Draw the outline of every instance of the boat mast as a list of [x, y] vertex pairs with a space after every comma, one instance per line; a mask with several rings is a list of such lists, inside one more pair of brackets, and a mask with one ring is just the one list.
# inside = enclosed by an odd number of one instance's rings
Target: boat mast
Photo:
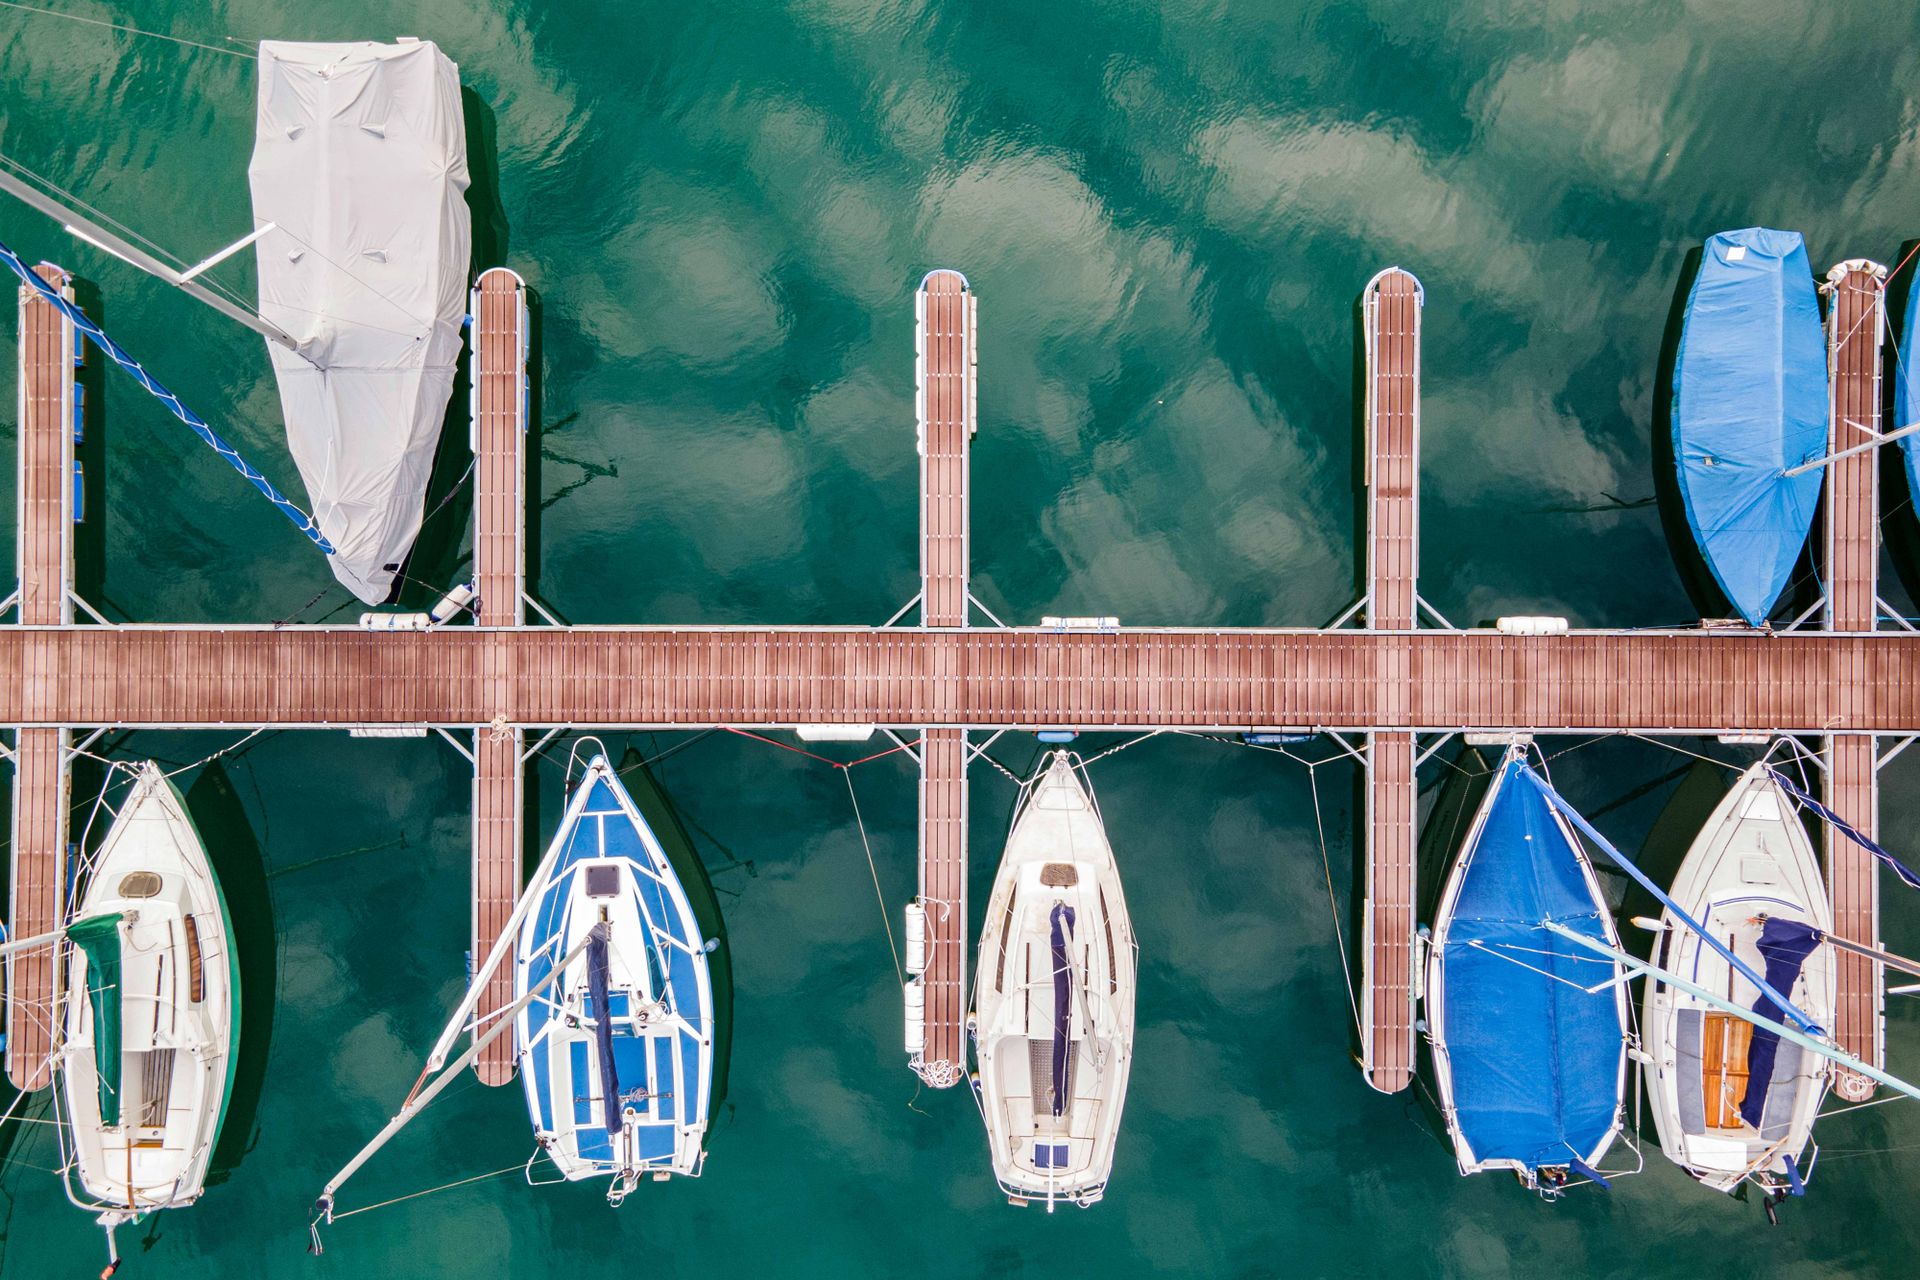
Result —
[[606, 940], [611, 931], [605, 923], [595, 925], [560, 961], [548, 975], [502, 1012], [502, 1017], [423, 1092], [417, 1087], [399, 1113], [326, 1184], [315, 1204], [316, 1220], [332, 1221], [335, 1196], [341, 1187], [460, 1074], [461, 1070], [493, 1041], [512, 1027], [516, 1014], [553, 984], [594, 939]]
[[294, 337], [256, 312], [243, 307], [200, 284], [195, 277], [274, 228], [271, 222], [184, 272], [178, 270], [57, 201], [0, 165], [0, 188], [60, 222], [69, 233], [170, 284], [319, 368]]
[[1652, 976], [1683, 992], [1734, 1015], [1910, 1097], [1920, 1100], [1920, 1087], [1906, 1082], [1847, 1053], [1834, 1045], [1769, 1018], [1666, 970], [1576, 931], [1556, 921], [1548, 920], [1541, 927], [1599, 954], [1612, 958], [1627, 968], [1629, 978], [1643, 974]]

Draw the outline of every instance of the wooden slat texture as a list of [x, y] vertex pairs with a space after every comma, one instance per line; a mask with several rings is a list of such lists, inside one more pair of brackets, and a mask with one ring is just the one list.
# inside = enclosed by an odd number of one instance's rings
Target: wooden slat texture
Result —
[[[476, 734], [472, 871], [472, 958], [476, 968], [485, 961], [511, 913], [520, 893], [524, 771], [521, 760], [522, 733], [482, 729]], [[506, 1084], [514, 1078], [513, 1037], [507, 1034], [486, 1047], [474, 1067], [484, 1084]], [[513, 966], [510, 961], [497, 967], [476, 1007], [482, 1020], [512, 1003]]]
[[1407, 630], [1416, 625], [1417, 521], [1420, 291], [1415, 278], [1397, 267], [1375, 277], [1363, 302], [1367, 360], [1367, 401], [1368, 603], [1366, 611], [1369, 625], [1378, 630]]
[[[527, 430], [527, 306], [525, 285], [514, 272], [496, 267], [482, 274], [472, 295], [475, 483], [474, 565], [480, 627], [508, 627], [524, 624], [526, 434]], [[523, 730], [489, 723], [510, 702], [518, 669], [511, 650], [497, 649], [482, 654], [475, 754], [471, 953], [476, 966], [485, 962], [520, 894], [524, 811]], [[514, 1076], [512, 1037], [496, 1039], [474, 1063], [479, 1078], [490, 1086], [508, 1083]], [[476, 1009], [483, 1021], [512, 1002], [512, 964], [504, 963], [492, 974]]]
[[470, 301], [474, 311], [473, 383], [475, 390], [472, 430], [475, 466], [473, 557], [480, 626], [509, 626], [523, 623], [525, 474], [527, 311], [525, 286], [515, 272], [495, 267], [482, 274]]
[[[42, 728], [20, 730], [16, 751], [10, 892], [12, 937], [31, 937], [53, 930], [60, 921], [69, 776], [64, 763], [66, 731]], [[51, 1080], [52, 1018], [54, 950], [50, 946], [18, 953], [8, 959], [8, 1016], [7, 1073], [15, 1087], [29, 1092], [46, 1086]]]
[[[1881, 268], [1853, 263], [1833, 284], [1828, 322], [1830, 381], [1829, 454], [1869, 442], [1879, 432], [1881, 416], [1881, 372], [1885, 318]], [[1879, 553], [1877, 477], [1882, 463], [1877, 450], [1866, 450], [1825, 467], [1824, 516], [1827, 593], [1826, 619], [1829, 629], [1856, 632], [1874, 629]]]
[[[28, 625], [55, 625], [70, 621], [73, 467], [74, 330], [52, 305], [23, 284], [19, 291], [19, 411], [18, 560], [19, 620]], [[67, 828], [66, 733], [58, 728], [27, 728], [17, 734], [10, 867], [10, 937], [29, 937], [52, 930], [59, 922]], [[7, 1075], [17, 1089], [36, 1090], [50, 1083], [54, 950], [43, 947], [8, 959]], [[45, 644], [23, 646], [23, 664], [15, 679], [22, 707], [50, 699], [56, 672]], [[34, 273], [72, 298], [71, 277], [57, 267], [41, 264]]]
[[974, 326], [975, 297], [959, 272], [941, 270], [930, 273], [922, 283], [918, 304], [918, 396], [921, 466], [922, 620], [927, 627], [966, 626], [968, 579], [968, 448], [974, 424], [975, 390]]
[[966, 954], [969, 938], [966, 896], [968, 811], [967, 746], [963, 730], [929, 729], [923, 737], [920, 794], [920, 899], [926, 914], [926, 966], [922, 978], [925, 993], [924, 1046], [915, 1068], [932, 1087], [949, 1087], [964, 1078], [962, 1027], [966, 1011]]
[[1412, 1020], [1412, 941], [1414, 929], [1416, 792], [1414, 778], [1415, 739], [1407, 732], [1386, 732], [1369, 735], [1366, 867], [1363, 1024], [1363, 1065], [1369, 1084], [1386, 1093], [1406, 1088], [1412, 1077], [1415, 1047]]
[[[1824, 832], [1835, 932], [1841, 937], [1880, 947], [1878, 919], [1878, 863], [1869, 853], [1829, 825]], [[1884, 1066], [1884, 1032], [1883, 967], [1865, 957], [1837, 950], [1838, 988], [1834, 1031], [1839, 1046], [1873, 1066]], [[1827, 804], [1839, 817], [1871, 839], [1877, 839], [1877, 781], [1875, 740], [1866, 735], [1844, 735], [1826, 739]], [[1853, 1102], [1871, 1098], [1875, 1088], [1869, 1079], [1850, 1071], [1838, 1070], [1834, 1081], [1837, 1094]]]
[[[352, 628], [122, 626], [0, 629], [0, 724], [166, 726], [412, 724], [553, 726], [701, 727], [841, 723], [911, 727], [1254, 728], [1289, 724], [1345, 729], [1475, 729], [1909, 733], [1920, 731], [1920, 636], [1910, 634], [1650, 632], [1515, 636], [1486, 631], [1340, 632], [1120, 630], [1101, 634], [1013, 629], [934, 631], [861, 628], [441, 628], [416, 633], [374, 633]], [[1251, 682], [1235, 676], [1246, 665], [1264, 674]]]

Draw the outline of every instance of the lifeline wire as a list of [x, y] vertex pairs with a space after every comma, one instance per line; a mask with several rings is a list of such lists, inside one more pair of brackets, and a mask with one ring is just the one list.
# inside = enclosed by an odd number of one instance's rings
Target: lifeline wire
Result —
[[281, 511], [310, 540], [329, 556], [337, 551], [311, 516], [285, 496], [171, 391], [158, 382], [135, 358], [125, 351], [78, 307], [28, 268], [16, 252], [0, 242], [0, 261], [94, 342], [97, 347], [132, 376]]

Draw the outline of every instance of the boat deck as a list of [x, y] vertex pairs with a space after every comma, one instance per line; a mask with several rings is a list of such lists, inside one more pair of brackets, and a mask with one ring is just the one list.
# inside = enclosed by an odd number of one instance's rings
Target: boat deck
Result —
[[[1877, 449], [1832, 462], [1825, 470], [1822, 512], [1827, 628], [1841, 632], [1872, 632], [1878, 620], [1878, 479], [1882, 460]], [[1881, 428], [1881, 375], [1885, 329], [1884, 271], [1871, 264], [1851, 263], [1833, 283], [1828, 316], [1830, 391], [1829, 453], [1871, 441]], [[1824, 832], [1835, 928], [1843, 936], [1878, 945], [1878, 864], [1869, 853], [1835, 831]], [[1834, 1031], [1840, 1046], [1876, 1066], [1884, 1062], [1882, 968], [1867, 958], [1844, 952], [1837, 954], [1840, 996]], [[1877, 749], [1871, 736], [1837, 736], [1826, 741], [1828, 803], [1839, 816], [1874, 839], [1877, 825]], [[1850, 1101], [1863, 1101], [1875, 1091], [1870, 1079], [1844, 1070], [1836, 1074], [1835, 1091]]]
[[[21, 584], [37, 584], [22, 626], [0, 628], [0, 724], [18, 726], [12, 896], [16, 934], [53, 923], [66, 835], [65, 769], [59, 740], [68, 727], [432, 726], [475, 734], [473, 958], [484, 959], [519, 886], [523, 841], [523, 733], [532, 728], [878, 725], [923, 730], [921, 890], [930, 923], [922, 1062], [957, 1080], [965, 1053], [967, 731], [1012, 728], [1264, 730], [1337, 729], [1369, 734], [1365, 1062], [1376, 1087], [1401, 1088], [1412, 1063], [1410, 986], [1416, 733], [1463, 730], [1803, 733], [1833, 738], [1835, 805], [1871, 830], [1873, 735], [1920, 733], [1920, 634], [1862, 630], [1606, 632], [1537, 636], [1416, 628], [1419, 289], [1405, 273], [1385, 273], [1369, 292], [1367, 628], [1340, 630], [1120, 628], [1100, 631], [968, 627], [965, 565], [967, 440], [973, 430], [974, 302], [957, 275], [934, 273], [922, 298], [923, 625], [918, 627], [569, 627], [524, 625], [525, 310], [518, 280], [490, 275], [479, 291], [475, 320], [476, 568], [480, 625], [379, 633], [350, 627], [70, 626], [59, 502], [21, 504]], [[46, 341], [30, 306], [23, 310], [21, 457], [39, 468], [71, 438], [70, 404], [39, 390], [70, 378], [70, 357]], [[16, 966], [8, 1068], [23, 1084], [44, 1081], [45, 1029], [32, 1026], [51, 981], [27, 964]], [[1842, 1034], [1877, 1054], [1876, 990], [1865, 966], [1843, 971]], [[1842, 919], [1874, 937], [1872, 876], [1835, 882]], [[508, 1079], [511, 1062], [490, 1054], [482, 1078]], [[1857, 485], [1836, 502], [1871, 502]], [[1839, 854], [1835, 876], [1856, 874]]]
[[[53, 307], [23, 283], [19, 289], [19, 345], [18, 618], [25, 625], [53, 626], [71, 621], [76, 336], [72, 325]], [[19, 731], [15, 746], [16, 800], [12, 812], [9, 937], [30, 937], [53, 930], [60, 919], [67, 826], [67, 734], [55, 727]], [[53, 948], [24, 952], [8, 960], [7, 1072], [13, 1084], [24, 1091], [44, 1087], [51, 1079]], [[39, 687], [59, 676], [40, 654], [23, 654], [15, 683]], [[71, 277], [59, 268], [43, 264], [33, 270], [71, 299]]]

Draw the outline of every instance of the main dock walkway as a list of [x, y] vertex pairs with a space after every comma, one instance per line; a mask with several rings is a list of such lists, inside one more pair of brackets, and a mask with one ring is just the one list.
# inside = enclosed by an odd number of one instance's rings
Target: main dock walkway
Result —
[[[1348, 731], [1368, 736], [1361, 1063], [1376, 1088], [1402, 1089], [1411, 1077], [1416, 735], [1464, 731], [1804, 734], [1824, 739], [1835, 807], [1871, 830], [1876, 736], [1920, 734], [1920, 634], [1873, 630], [1872, 468], [1831, 468], [1828, 626], [1773, 634], [1720, 630], [1519, 634], [1418, 626], [1418, 475], [1421, 289], [1410, 274], [1392, 269], [1365, 290], [1367, 539], [1360, 628], [1321, 630], [971, 627], [967, 559], [968, 449], [975, 427], [975, 296], [958, 273], [933, 272], [919, 291], [918, 400], [922, 469], [921, 618], [919, 627], [529, 627], [525, 566], [526, 292], [517, 276], [489, 271], [474, 293], [475, 624], [389, 631], [344, 627], [71, 625], [72, 338], [32, 302], [22, 304], [20, 626], [0, 628], [0, 723], [16, 727], [12, 913], [15, 937], [54, 924], [67, 843], [66, 736], [72, 727], [427, 727], [470, 736], [474, 768], [473, 961], [492, 949], [522, 883], [525, 735], [529, 729], [880, 726], [920, 731], [920, 894], [927, 921], [926, 967], [914, 979], [924, 1013], [908, 1041], [914, 1066], [934, 1085], [962, 1079], [969, 928], [966, 901], [968, 732], [1014, 728]], [[1835, 427], [1877, 423], [1878, 302], [1853, 274], [1840, 282], [1834, 318]], [[7, 1068], [23, 1088], [45, 1083], [53, 971], [43, 952], [15, 959]], [[1874, 873], [1842, 840], [1827, 840], [1841, 926], [1877, 937]], [[1879, 1057], [1879, 977], [1864, 963], [1842, 969], [1841, 1038], [1863, 1056]], [[505, 1082], [513, 1065], [503, 1051], [478, 1064], [483, 1080]], [[504, 978], [483, 996], [482, 1015], [506, 1002]]]

